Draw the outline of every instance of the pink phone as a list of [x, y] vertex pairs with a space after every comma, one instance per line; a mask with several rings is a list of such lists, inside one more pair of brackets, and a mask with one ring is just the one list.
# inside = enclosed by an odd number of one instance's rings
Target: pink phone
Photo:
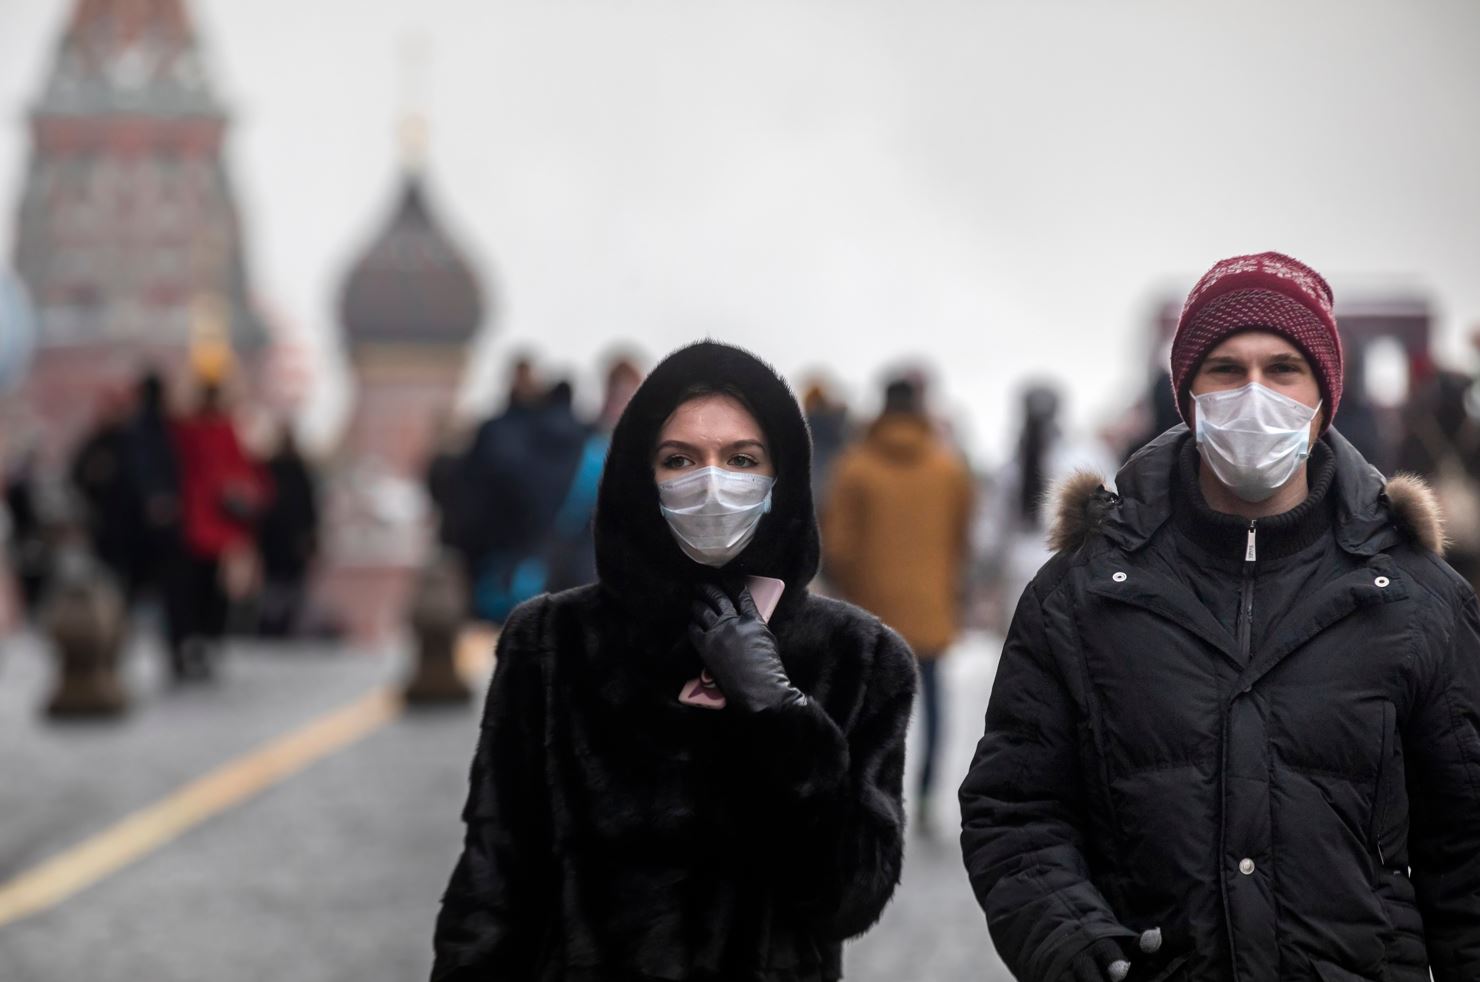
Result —
[[776, 578], [757, 576], [746, 576], [746, 585], [761, 615], [763, 621], [769, 621], [785, 589], [785, 582]]
[[[725, 705], [725, 698], [717, 683], [706, 669], [697, 677], [684, 684], [679, 695], [679, 701], [684, 704], [713, 709], [722, 709]], [[746, 585], [763, 620], [768, 622], [773, 613], [785, 589], [784, 581], [771, 577], [747, 576]]]

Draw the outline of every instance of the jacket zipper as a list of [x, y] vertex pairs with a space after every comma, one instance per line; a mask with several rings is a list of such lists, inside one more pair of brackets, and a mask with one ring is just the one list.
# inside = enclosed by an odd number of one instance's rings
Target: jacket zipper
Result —
[[[1247, 535], [1242, 573], [1236, 630], [1242, 661], [1246, 668], [1249, 662], [1252, 643], [1252, 627], [1254, 570], [1257, 559], [1257, 519], [1251, 519], [1247, 527]], [[1228, 763], [1228, 711], [1225, 707], [1222, 759], [1219, 776], [1220, 808], [1220, 852], [1226, 852], [1227, 791], [1226, 774]], [[1239, 978], [1240, 967], [1231, 914], [1225, 873], [1221, 878], [1225, 924], [1230, 942], [1230, 955], [1234, 979]]]
[[1251, 653], [1252, 637], [1254, 567], [1257, 560], [1257, 519], [1251, 519], [1248, 524], [1246, 545], [1243, 568], [1237, 631], [1240, 650], [1243, 662], [1247, 666]]

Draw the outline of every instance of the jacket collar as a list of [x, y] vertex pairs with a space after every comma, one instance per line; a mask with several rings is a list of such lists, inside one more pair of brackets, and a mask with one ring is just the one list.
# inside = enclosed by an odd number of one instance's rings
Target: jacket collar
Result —
[[[1171, 517], [1178, 450], [1189, 429], [1178, 423], [1133, 455], [1115, 476], [1115, 492], [1107, 491], [1099, 476], [1079, 472], [1055, 489], [1055, 520], [1050, 532], [1050, 545], [1056, 551], [1079, 548], [1095, 533], [1129, 554], [1143, 548]], [[1356, 556], [1373, 556], [1407, 540], [1432, 552], [1441, 553], [1444, 541], [1442, 518], [1434, 495], [1421, 479], [1401, 474], [1388, 481], [1335, 429], [1330, 427], [1322, 437], [1334, 458], [1335, 537], [1342, 549]]]
[[[1205, 501], [1200, 480], [1201, 461], [1198, 449], [1190, 439], [1182, 442], [1178, 455], [1172, 521], [1195, 550], [1217, 561], [1239, 564], [1244, 561], [1250, 520], [1241, 517], [1216, 511]], [[1335, 473], [1334, 453], [1324, 441], [1316, 441], [1307, 464], [1308, 494], [1304, 500], [1286, 512], [1258, 519], [1259, 538], [1258, 557], [1262, 560], [1273, 560], [1292, 555], [1331, 533], [1334, 515], [1334, 495], [1330, 493]]]

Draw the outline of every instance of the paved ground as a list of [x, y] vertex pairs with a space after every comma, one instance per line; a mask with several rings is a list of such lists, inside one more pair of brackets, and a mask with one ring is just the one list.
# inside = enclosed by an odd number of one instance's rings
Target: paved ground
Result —
[[[1000, 646], [999, 638], [978, 636], [961, 643], [942, 666], [944, 688], [949, 700], [941, 746], [943, 757], [936, 769], [938, 786], [931, 802], [934, 828], [928, 836], [914, 828], [908, 844], [902, 884], [877, 928], [848, 947], [844, 972], [852, 982], [1009, 982], [1012, 978], [997, 958], [963, 868], [958, 840], [960, 813], [956, 790], [968, 767], [980, 733]], [[917, 746], [918, 719], [911, 722], [910, 748]], [[913, 787], [912, 773], [907, 775], [906, 788]], [[915, 813], [914, 801], [907, 801], [912, 817]], [[910, 753], [911, 772], [916, 761]]]
[[[206, 823], [54, 908], [0, 928], [0, 982], [177, 982], [291, 979], [297, 982], [366, 982], [425, 979], [437, 900], [458, 849], [461, 805], [476, 721], [471, 709], [406, 716]], [[121, 724], [57, 727], [43, 723], [36, 712], [49, 683], [47, 667], [35, 640], [18, 636], [0, 649], [0, 884], [192, 780], [400, 675], [404, 667], [398, 655], [332, 649], [237, 647], [218, 685], [176, 691], [160, 680], [153, 646], [140, 641], [130, 652], [128, 676], [138, 698], [134, 713]], [[920, 980], [1005, 982], [960, 867], [954, 787], [968, 762], [994, 666], [995, 644], [976, 638], [947, 663], [953, 702], [943, 772], [949, 779], [935, 800], [937, 835], [912, 838], [903, 885], [878, 928], [847, 951], [849, 980]]]

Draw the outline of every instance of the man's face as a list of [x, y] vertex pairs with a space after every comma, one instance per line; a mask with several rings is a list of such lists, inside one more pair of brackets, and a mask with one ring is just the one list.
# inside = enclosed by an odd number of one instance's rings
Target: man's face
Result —
[[[1231, 335], [1210, 351], [1198, 368], [1190, 388], [1192, 396], [1239, 388], [1254, 381], [1313, 409], [1322, 399], [1318, 380], [1307, 359], [1297, 347], [1281, 335], [1265, 330], [1250, 330]], [[1311, 424], [1311, 442], [1315, 441], [1322, 428], [1324, 412], [1316, 415]]]

